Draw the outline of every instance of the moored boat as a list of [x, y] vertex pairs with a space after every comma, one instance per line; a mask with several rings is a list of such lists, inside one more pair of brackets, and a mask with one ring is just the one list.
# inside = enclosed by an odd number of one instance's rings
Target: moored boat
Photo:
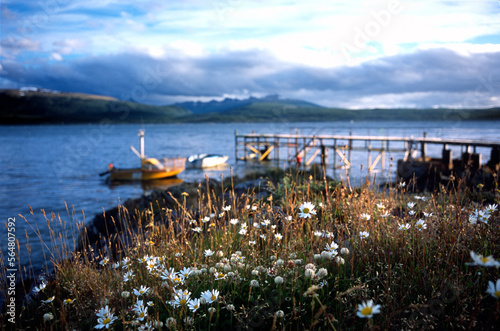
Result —
[[109, 174], [112, 181], [144, 181], [161, 179], [173, 177], [185, 170], [185, 166], [186, 158], [182, 157], [172, 158], [163, 158], [159, 160], [155, 158], [147, 158], [144, 153], [144, 131], [140, 130], [139, 132], [140, 142], [140, 153], [132, 146], [129, 148], [141, 159], [141, 166], [138, 168], [129, 168], [123, 169], [114, 167], [111, 163], [108, 167], [108, 171], [100, 175]]
[[188, 163], [190, 167], [197, 168], [203, 168], [214, 167], [219, 166], [225, 164], [228, 159], [228, 156], [226, 156], [218, 154], [199, 154], [195, 155], [191, 155], [188, 159]]

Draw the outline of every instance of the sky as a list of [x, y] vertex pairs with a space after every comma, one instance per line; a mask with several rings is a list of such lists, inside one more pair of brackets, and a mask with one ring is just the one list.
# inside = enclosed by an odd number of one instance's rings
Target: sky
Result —
[[355, 109], [364, 108], [429, 108], [433, 107], [478, 108], [500, 106], [500, 0], [457, 1], [421, 0], [352, 1], [320, 0], [297, 1], [293, 0], [167, 0], [1, 0], [0, 88], [38, 87], [67, 92], [78, 92], [113, 96], [119, 99], [161, 105], [185, 101], [207, 101], [211, 99], [260, 97], [277, 93], [283, 98], [301, 99], [324, 106]]

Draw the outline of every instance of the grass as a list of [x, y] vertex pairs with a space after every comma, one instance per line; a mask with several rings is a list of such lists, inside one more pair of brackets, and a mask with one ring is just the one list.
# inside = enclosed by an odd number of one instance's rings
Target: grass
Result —
[[[30, 328], [60, 330], [72, 329], [89, 330], [106, 325], [111, 329], [240, 330], [264, 330], [429, 329], [450, 330], [461, 329], [494, 330], [500, 323], [500, 301], [486, 292], [489, 282], [500, 278], [498, 267], [472, 265], [471, 251], [495, 258], [500, 258], [499, 208], [493, 205], [479, 220], [470, 216], [488, 208], [489, 203], [470, 200], [471, 190], [460, 183], [442, 187], [434, 193], [420, 196], [405, 191], [410, 185], [379, 189], [367, 184], [353, 190], [343, 184], [298, 173], [286, 173], [268, 184], [271, 194], [263, 198], [254, 191], [236, 196], [232, 183], [222, 182], [222, 195], [201, 184], [194, 193], [172, 195], [173, 206], [157, 200], [144, 210], [122, 212], [119, 222], [129, 222], [128, 240], [101, 239], [102, 246], [88, 245], [78, 252], [59, 252], [59, 256], [72, 255], [68, 260], [53, 259], [55, 271], [42, 282], [46, 286], [26, 302], [12, 327], [4, 314], [3, 326], [11, 329]], [[358, 318], [358, 306], [370, 299], [381, 308], [372, 318]], [[208, 297], [195, 312], [187, 304], [204, 296]], [[315, 213], [306, 218], [305, 202], [313, 203]], [[419, 230], [416, 226], [418, 220], [424, 220], [426, 228]], [[399, 229], [402, 224], [410, 224], [408, 231]], [[360, 238], [360, 232], [368, 232], [368, 238]], [[2, 288], [8, 280], [1, 278]], [[138, 293], [142, 285], [145, 293]]]

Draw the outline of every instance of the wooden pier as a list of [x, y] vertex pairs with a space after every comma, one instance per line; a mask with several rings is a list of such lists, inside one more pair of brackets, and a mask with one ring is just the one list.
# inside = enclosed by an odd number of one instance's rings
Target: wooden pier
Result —
[[[490, 158], [488, 164], [498, 171], [500, 164], [500, 141], [491, 141], [460, 139], [451, 139], [429, 138], [425, 134], [421, 137], [379, 136], [361, 135], [315, 135], [289, 134], [239, 134], [235, 131], [235, 160], [250, 161], [248, 160], [284, 162], [301, 168], [310, 165], [314, 162], [319, 163], [326, 169], [331, 166], [335, 169], [350, 169], [352, 160], [352, 152], [363, 151], [367, 153], [367, 161], [365, 165], [369, 173], [384, 170], [386, 165], [386, 154], [393, 155], [404, 155], [399, 161], [406, 162], [414, 160], [424, 162], [431, 160], [440, 160], [443, 170], [452, 170], [454, 166], [451, 146], [459, 146], [464, 166], [477, 169], [481, 166], [481, 154], [477, 152], [477, 148], [490, 148]], [[441, 155], [430, 157], [428, 150], [429, 145], [441, 145]]]

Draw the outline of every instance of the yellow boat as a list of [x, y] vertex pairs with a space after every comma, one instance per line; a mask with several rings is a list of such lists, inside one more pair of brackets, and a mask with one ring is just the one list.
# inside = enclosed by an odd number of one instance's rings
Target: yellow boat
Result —
[[153, 158], [147, 158], [144, 153], [144, 131], [140, 130], [139, 132], [140, 142], [140, 153], [132, 146], [129, 148], [141, 159], [141, 168], [135, 168], [122, 169], [114, 167], [111, 163], [108, 167], [108, 171], [100, 175], [109, 174], [112, 181], [142, 181], [155, 180], [173, 177], [185, 170], [185, 166], [186, 158], [181, 157], [175, 158], [164, 158], [160, 160]]

